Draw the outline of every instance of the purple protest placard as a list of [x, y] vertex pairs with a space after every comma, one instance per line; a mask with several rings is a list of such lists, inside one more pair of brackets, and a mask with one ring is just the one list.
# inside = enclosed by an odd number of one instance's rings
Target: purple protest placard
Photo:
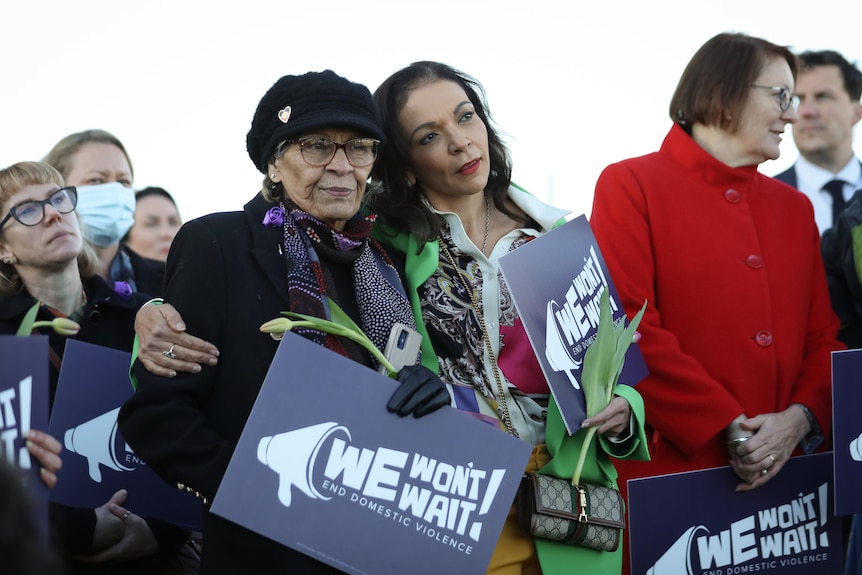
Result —
[[858, 488], [862, 483], [862, 421], [859, 417], [859, 407], [862, 403], [862, 387], [859, 380], [862, 369], [862, 349], [832, 352], [833, 433], [835, 490], [835, 515], [847, 515], [862, 513], [862, 494]]
[[734, 492], [741, 479], [728, 467], [632, 480], [628, 482], [628, 520], [632, 575], [732, 575], [742, 573], [755, 573], [759, 575], [798, 574], [838, 575], [842, 572], [844, 555], [840, 521], [833, 514], [834, 481], [832, 475], [832, 453], [825, 453], [791, 458], [774, 478], [765, 485], [748, 492]]
[[212, 505], [212, 512], [348, 573], [367, 574], [409, 573], [416, 575], [485, 573], [531, 450], [530, 445], [448, 407], [418, 419], [390, 414], [385, 407], [398, 383], [288, 331], [281, 342]]
[[48, 393], [49, 385], [48, 336], [39, 335], [28, 337], [1, 335], [0, 340], [0, 424], [0, 457], [12, 465], [29, 471], [26, 475], [26, 481], [34, 497], [37, 517], [41, 525], [47, 528], [47, 512], [48, 490], [40, 476], [38, 461], [32, 460], [23, 435], [30, 429], [48, 431]]
[[64, 462], [61, 479], [51, 493], [51, 501], [74, 507], [96, 508], [104, 504], [118, 489], [127, 489], [129, 495], [123, 506], [134, 513], [146, 518], [158, 518], [190, 530], [200, 529], [203, 510], [198, 499], [164, 482], [141, 460], [137, 457], [122, 437], [117, 426], [117, 416], [121, 405], [133, 392], [129, 378], [130, 353], [69, 339], [66, 344], [49, 429], [64, 445]]
[[[499, 263], [532, 346], [570, 434], [577, 431], [586, 415], [585, 399], [579, 383], [584, 354], [597, 336], [600, 297], [605, 288], [610, 289], [610, 303], [615, 322], [627, 320], [599, 247], [585, 216], [580, 216], [501, 257]], [[619, 383], [633, 386], [647, 375], [646, 364], [637, 345], [633, 343], [628, 350]]]

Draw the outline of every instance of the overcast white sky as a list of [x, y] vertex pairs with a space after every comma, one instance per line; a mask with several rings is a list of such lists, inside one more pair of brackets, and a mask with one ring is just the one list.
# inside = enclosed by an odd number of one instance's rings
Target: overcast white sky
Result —
[[[801, 50], [832, 48], [853, 60], [862, 60], [862, 7], [857, 0], [786, 1], [732, 0], [716, 3], [691, 0], [576, 2], [569, 0], [429, 0], [423, 3], [409, 0], [246, 0], [228, 3], [185, 0], [130, 2], [114, 0], [5, 1], [0, 11], [0, 72], [3, 78], [0, 105], [0, 165], [40, 158], [65, 134], [89, 128], [103, 128], [117, 135], [126, 144], [135, 168], [135, 188], [158, 184], [175, 194], [185, 220], [215, 211], [238, 209], [258, 191], [261, 177], [245, 153], [245, 136], [258, 99], [280, 76], [329, 68], [374, 90], [391, 72], [418, 59], [440, 60], [471, 74], [484, 84], [493, 116], [506, 134], [514, 157], [514, 179], [541, 198], [579, 213], [589, 213], [595, 180], [608, 163], [656, 150], [669, 127], [668, 103], [682, 69], [699, 46], [720, 31], [741, 31]], [[797, 157], [788, 126], [781, 158], [760, 168], [771, 176], [787, 166]], [[856, 133], [856, 149], [862, 151], [862, 138]]]

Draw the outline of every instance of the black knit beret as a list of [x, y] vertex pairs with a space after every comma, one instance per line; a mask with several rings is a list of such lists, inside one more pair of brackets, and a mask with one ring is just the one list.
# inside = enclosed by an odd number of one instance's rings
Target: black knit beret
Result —
[[382, 141], [384, 137], [372, 96], [367, 86], [349, 81], [330, 70], [319, 72], [309, 72], [302, 75], [288, 75], [281, 78], [268, 90], [259, 103], [253, 118], [247, 137], [247, 151], [253, 163], [262, 173], [266, 172], [268, 162], [276, 148], [281, 142], [318, 129], [343, 127], [357, 129], [366, 137], [372, 137]]

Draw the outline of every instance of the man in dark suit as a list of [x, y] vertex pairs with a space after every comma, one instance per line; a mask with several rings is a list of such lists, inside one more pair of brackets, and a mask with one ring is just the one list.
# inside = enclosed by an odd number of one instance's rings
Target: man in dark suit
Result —
[[[811, 199], [818, 228], [822, 235], [822, 250], [833, 309], [842, 321], [839, 338], [851, 348], [862, 348], [862, 288], [857, 272], [857, 262], [862, 263], [862, 254], [853, 250], [853, 228], [862, 226], [862, 164], [853, 151], [853, 128], [862, 117], [862, 72], [836, 51], [827, 51], [800, 53], [796, 93], [800, 100], [798, 120], [793, 126], [793, 136], [800, 155], [794, 166], [774, 177], [799, 189]], [[845, 573], [862, 573], [862, 514], [844, 520], [844, 541], [848, 549]]]
[[816, 223], [821, 234], [833, 225], [834, 217], [858, 189], [862, 189], [862, 164], [853, 152], [853, 128], [862, 117], [862, 72], [836, 51], [806, 51], [799, 55], [799, 70], [795, 93], [799, 97], [798, 120], [793, 126], [793, 134], [800, 156], [794, 166], [774, 177], [795, 187], [807, 195], [812, 201]]

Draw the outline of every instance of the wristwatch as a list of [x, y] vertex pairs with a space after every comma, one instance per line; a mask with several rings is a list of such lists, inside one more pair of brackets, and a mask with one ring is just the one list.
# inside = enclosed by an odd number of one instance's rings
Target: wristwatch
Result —
[[802, 411], [806, 418], [806, 419], [809, 424], [809, 431], [806, 435], [818, 429], [816, 421], [812, 413], [808, 407], [800, 403], [795, 403], [791, 405], [797, 405]]

